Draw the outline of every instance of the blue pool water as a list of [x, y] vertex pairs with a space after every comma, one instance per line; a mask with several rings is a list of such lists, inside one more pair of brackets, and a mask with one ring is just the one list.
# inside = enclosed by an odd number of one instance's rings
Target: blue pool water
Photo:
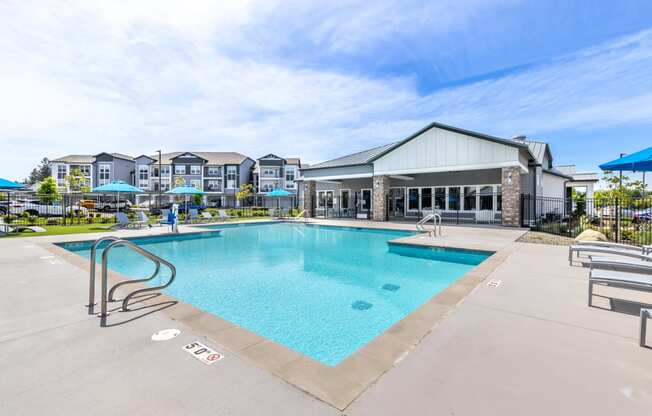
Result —
[[[420, 248], [390, 244], [386, 241], [410, 234], [405, 232], [283, 223], [236, 226], [221, 225], [212, 227], [223, 231], [168, 237], [151, 237], [132, 239], [139, 245], [173, 263], [178, 269], [177, 280], [164, 292], [170, 295], [331, 366], [337, 364], [449, 285], [491, 254], [486, 252]], [[131, 277], [144, 277], [153, 271], [152, 263], [125, 248], [115, 248], [108, 263], [111, 269]], [[89, 258], [90, 243], [64, 243], [62, 247]], [[169, 275], [163, 274], [157, 284]]]

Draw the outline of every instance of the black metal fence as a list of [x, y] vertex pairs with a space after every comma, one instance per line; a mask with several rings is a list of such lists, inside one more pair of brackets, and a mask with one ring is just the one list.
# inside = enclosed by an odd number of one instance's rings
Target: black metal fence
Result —
[[524, 194], [521, 198], [521, 222], [524, 227], [528, 227], [533, 230], [574, 238], [583, 231], [589, 229], [599, 231], [612, 241], [636, 245], [643, 245], [652, 243], [652, 198], [580, 198], [574, 199], [568, 198], [536, 197], [532, 195]]
[[279, 198], [256, 195], [239, 201], [235, 195], [224, 195], [220, 196], [208, 195], [202, 197], [161, 195], [154, 193], [131, 195], [105, 195], [74, 193], [59, 194], [58, 196], [42, 195], [32, 192], [0, 192], [0, 221], [6, 224], [23, 226], [61, 226], [91, 224], [113, 224], [116, 220], [115, 215], [117, 211], [125, 212], [130, 216], [134, 216], [136, 210], [143, 210], [151, 217], [155, 218], [161, 215], [162, 209], [169, 209], [174, 202], [179, 205], [180, 219], [185, 220], [186, 211], [195, 210], [199, 211], [224, 209], [228, 215], [235, 218], [264, 217], [273, 214], [294, 215], [298, 214], [301, 201], [294, 197], [285, 197]]

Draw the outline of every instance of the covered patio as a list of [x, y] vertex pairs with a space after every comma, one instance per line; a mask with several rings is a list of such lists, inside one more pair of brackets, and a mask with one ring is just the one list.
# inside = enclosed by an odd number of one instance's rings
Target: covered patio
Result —
[[338, 158], [302, 169], [303, 181], [304, 207], [309, 215], [320, 218], [351, 218], [384, 221], [418, 220], [431, 213], [439, 213], [445, 223], [520, 225], [520, 195], [535, 188], [537, 162], [525, 141], [502, 139], [434, 123], [402, 141]]

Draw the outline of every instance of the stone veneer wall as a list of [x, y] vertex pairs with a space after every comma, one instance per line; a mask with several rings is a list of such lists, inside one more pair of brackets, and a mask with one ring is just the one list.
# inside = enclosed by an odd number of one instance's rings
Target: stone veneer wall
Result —
[[315, 210], [313, 205], [316, 201], [316, 182], [308, 180], [303, 182], [304, 190], [303, 195], [302, 210], [306, 211], [305, 217], [315, 217]]
[[387, 195], [389, 194], [390, 182], [389, 176], [374, 176], [373, 178], [372, 205], [372, 217], [374, 221], [387, 221], [386, 214]]
[[521, 173], [519, 167], [508, 167], [502, 169], [501, 177], [502, 179], [502, 226], [521, 227], [521, 179], [520, 177]]

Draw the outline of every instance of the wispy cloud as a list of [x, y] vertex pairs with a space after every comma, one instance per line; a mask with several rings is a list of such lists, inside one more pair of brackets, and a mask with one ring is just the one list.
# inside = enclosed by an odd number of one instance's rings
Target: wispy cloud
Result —
[[[652, 121], [652, 32], [643, 32], [540, 64], [509, 75], [436, 91], [426, 95], [419, 93], [414, 77], [348, 72], [325, 64], [287, 65], [275, 47], [260, 55], [253, 51], [264, 49], [259, 36], [249, 36], [254, 29], [266, 34], [278, 32], [277, 41], [291, 42], [294, 33], [272, 21], [266, 26], [264, 17], [279, 13], [274, 2], [194, 2], [190, 5], [173, 2], [65, 2], [34, 5], [24, 1], [0, 3], [0, 92], [0, 176], [21, 177], [43, 156], [111, 151], [141, 154], [160, 148], [167, 150], [189, 149], [236, 150], [255, 157], [270, 152], [316, 161], [401, 138], [433, 120], [509, 137], [516, 134], [543, 135], [556, 130]], [[386, 19], [402, 19], [428, 12], [415, 4], [401, 16], [395, 2], [379, 6], [359, 7], [351, 14], [303, 6], [295, 9], [311, 28], [304, 34], [325, 47], [355, 55], [356, 48], [381, 44], [396, 31]], [[461, 7], [444, 21], [462, 24], [474, 14]], [[238, 45], [251, 53], [233, 54]]]

